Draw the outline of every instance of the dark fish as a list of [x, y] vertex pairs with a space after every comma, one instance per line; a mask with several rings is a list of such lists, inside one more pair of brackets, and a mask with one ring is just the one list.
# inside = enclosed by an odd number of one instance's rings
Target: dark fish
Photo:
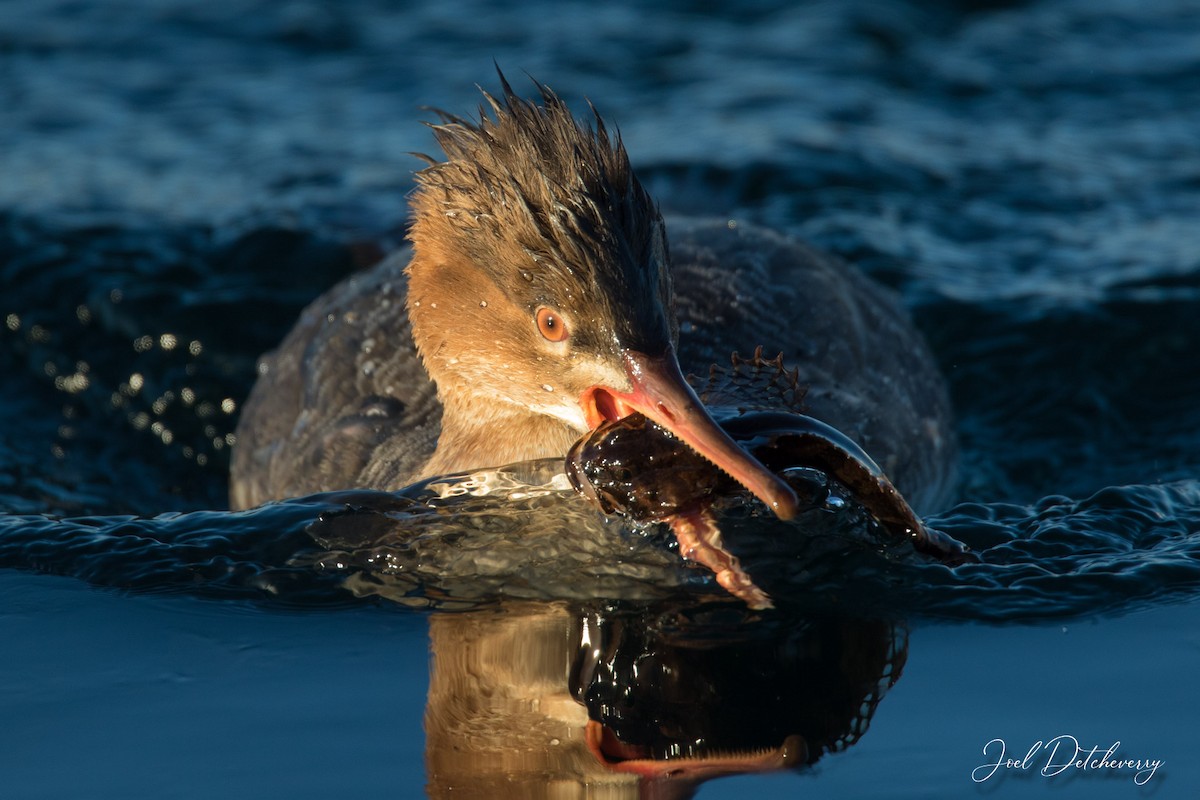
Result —
[[[640, 521], [664, 521], [678, 514], [700, 511], [715, 498], [738, 490], [738, 484], [654, 422], [637, 413], [619, 420], [608, 422], [573, 446], [567, 457], [567, 474], [575, 488], [609, 514], [621, 514]], [[924, 524], [882, 471], [859, 446], [831, 426], [806, 415], [787, 412], [752, 412], [720, 421], [723, 428], [762, 463], [778, 473], [797, 467], [815, 468], [845, 485], [876, 521], [892, 534], [910, 539], [915, 550], [949, 563], [971, 560], [964, 546]]]
[[[723, 586], [755, 607], [771, 603], [723, 546], [711, 505], [719, 498], [744, 491], [732, 478], [653, 421], [638, 413], [605, 423], [573, 445], [566, 459], [566, 473], [577, 490], [607, 514], [618, 514], [640, 521], [664, 522], [672, 526], [685, 556], [711, 567]], [[909, 542], [914, 550], [951, 566], [977, 560], [962, 544], [924, 524], [879, 466], [854, 441], [824, 422], [792, 410], [733, 410], [723, 416], [719, 409], [713, 412], [724, 430], [758, 461], [787, 481], [789, 469], [811, 468], [844, 485], [851, 495], [889, 535]], [[733, 372], [722, 383], [718, 369], [710, 379], [728, 393], [731, 385], [738, 396], [752, 396], [758, 390], [774, 388], [774, 401], [779, 402], [778, 377], [787, 374], [780, 359], [765, 362], [758, 353], [752, 362], [741, 362], [735, 356]], [[797, 407], [802, 396], [802, 390], [782, 405]], [[740, 366], [749, 363], [749, 381]], [[765, 386], [763, 378], [769, 376], [773, 383]]]

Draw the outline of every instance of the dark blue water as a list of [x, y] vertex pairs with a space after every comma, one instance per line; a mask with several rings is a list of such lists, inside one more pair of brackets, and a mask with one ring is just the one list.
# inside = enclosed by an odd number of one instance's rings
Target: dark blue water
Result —
[[[494, 655], [526, 651], [569, 662], [548, 644], [598, 634], [623, 658], [698, 663], [669, 653], [722, 639], [748, 651], [785, 641], [850, 653], [873, 682], [906, 661], [863, 735], [799, 771], [704, 782], [700, 796], [1030, 796], [1185, 796], [1200, 783], [1185, 743], [1195, 714], [1200, 532], [1200, 5], [1193, 2], [837, 3], [495, 5], [486, 3], [35, 2], [0, 6], [0, 526], [1, 770], [8, 797], [194, 797], [382, 791], [401, 796], [479, 785], [448, 742], [528, 754], [521, 791], [555, 780], [548, 741], [570, 742], [575, 772], [633, 790], [596, 766], [571, 726], [596, 711], [624, 660], [556, 689]], [[774, 225], [840, 255], [901, 292], [951, 380], [962, 450], [960, 503], [930, 521], [984, 553], [984, 563], [959, 569], [858, 555], [774, 578], [790, 609], [768, 625], [693, 616], [714, 596], [707, 577], [672, 563], [653, 539], [594, 537], [595, 548], [542, 551], [496, 527], [425, 531], [414, 545], [369, 521], [410, 524], [394, 498], [350, 498], [378, 539], [345, 541], [346, 497], [315, 498], [239, 515], [223, 511], [231, 436], [259, 354], [277, 344], [307, 300], [401, 240], [416, 150], [432, 150], [423, 104], [465, 113], [479, 102], [473, 84], [494, 87], [493, 58], [514, 78], [525, 69], [580, 108], [585, 95], [619, 125], [640, 175], [665, 208]], [[1020, 752], [1059, 734], [1167, 762], [1147, 786], [1075, 769], [1054, 778], [1016, 769], [978, 785], [970, 777], [993, 737]], [[481, 658], [479, 696], [535, 697], [550, 713], [484, 731], [442, 684]], [[737, 656], [713, 658], [687, 686], [756, 707]], [[773, 686], [814, 666], [767, 657]], [[470, 552], [505, 554], [466, 563], [442, 558], [447, 537]], [[698, 724], [715, 743], [737, 726], [716, 712]], [[642, 721], [622, 711], [607, 723], [632, 732]], [[828, 684], [857, 698], [844, 671]], [[626, 568], [602, 573], [618, 548]]]

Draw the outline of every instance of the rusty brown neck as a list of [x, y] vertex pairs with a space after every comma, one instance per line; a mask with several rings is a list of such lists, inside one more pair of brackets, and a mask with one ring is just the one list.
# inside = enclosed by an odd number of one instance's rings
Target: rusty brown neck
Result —
[[415, 249], [408, 268], [408, 310], [413, 338], [428, 374], [435, 384], [444, 409], [437, 449], [421, 471], [421, 478], [545, 457], [562, 457], [583, 431], [535, 405], [545, 398], [565, 399], [572, 393], [546, 372], [552, 362], [532, 355], [520, 332], [535, 325], [528, 309], [508, 298], [510, 294], [497, 284], [495, 272], [484, 268], [478, 261], [499, 264], [520, 262], [514, 243], [503, 239], [483, 253], [473, 253], [460, 232], [430, 208], [426, 191], [413, 198], [418, 211], [410, 235]]
[[443, 396], [443, 412], [442, 427], [436, 450], [422, 470], [421, 478], [540, 458], [562, 457], [581, 434], [560, 420], [515, 407], [483, 402], [471, 397]]

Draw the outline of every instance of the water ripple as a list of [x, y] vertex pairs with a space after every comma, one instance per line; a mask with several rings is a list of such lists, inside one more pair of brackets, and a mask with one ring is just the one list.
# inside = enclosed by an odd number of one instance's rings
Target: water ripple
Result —
[[[398, 493], [346, 492], [315, 495], [246, 511], [63, 519], [16, 515], [0, 517], [0, 566], [71, 575], [95, 584], [131, 590], [248, 599], [284, 606], [323, 606], [388, 601], [411, 607], [470, 608], [506, 599], [645, 601], [684, 597], [708, 601], [725, 599], [707, 572], [683, 564], [663, 529], [633, 529], [597, 515], [555, 476], [553, 461], [469, 476], [462, 482], [435, 480]], [[831, 607], [879, 614], [1001, 622], [1072, 617], [1128, 609], [1140, 604], [1194, 595], [1200, 588], [1200, 481], [1164, 485], [1109, 488], [1077, 502], [1056, 496], [1030, 506], [967, 503], [929, 521], [933, 526], [974, 546], [982, 562], [953, 568], [927, 563], [865, 534], [855, 510], [812, 509], [788, 524], [748, 505], [729, 510], [723, 523], [727, 543], [781, 608], [812, 611]]]

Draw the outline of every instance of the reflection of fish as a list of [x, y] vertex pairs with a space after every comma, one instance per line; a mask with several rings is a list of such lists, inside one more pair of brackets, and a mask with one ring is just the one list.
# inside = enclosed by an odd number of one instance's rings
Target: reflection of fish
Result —
[[596, 757], [612, 769], [645, 777], [701, 780], [719, 775], [811, 765], [827, 753], [845, 749], [861, 739], [882, 696], [900, 676], [908, 652], [904, 625], [868, 619], [834, 618], [760, 618], [750, 612], [732, 613], [728, 607], [658, 609], [651, 612], [593, 612], [583, 616], [579, 650], [571, 669], [572, 693], [589, 708], [588, 743]]
[[[770, 600], [741, 568], [738, 560], [724, 548], [718, 523], [710, 508], [716, 499], [740, 489], [728, 476], [662, 427], [638, 413], [605, 423], [573, 446], [567, 457], [567, 473], [574, 486], [606, 513], [618, 513], [643, 521], [665, 521], [672, 527], [684, 555], [712, 569], [722, 586], [754, 607], [770, 606]], [[909, 541], [914, 549], [953, 565], [974, 559], [961, 544], [925, 526], [881, 469], [855, 442], [825, 423], [798, 412], [801, 393], [793, 374], [785, 371], [781, 359], [765, 362], [758, 352], [750, 362], [734, 356], [732, 370], [712, 369], [706, 400], [737, 406], [722, 414], [720, 407], [713, 410], [727, 432], [761, 463], [788, 478], [787, 470], [803, 467], [815, 468], [845, 486], [853, 498], [893, 537]], [[757, 406], [769, 408], [774, 403], [778, 410], [745, 410]]]
[[640, 411], [725, 471], [783, 518], [794, 514], [797, 500], [787, 483], [753, 459], [714, 422], [680, 372], [706, 367], [716, 355], [768, 342], [798, 359], [811, 413], [850, 435], [887, 469], [904, 491], [933, 505], [946, 497], [952, 478], [953, 446], [946, 393], [925, 345], [892, 296], [850, 267], [782, 236], [728, 220], [672, 222], [669, 250], [664, 219], [633, 174], [624, 148], [597, 119], [594, 131], [580, 125], [554, 93], [542, 88], [542, 107], [519, 99], [505, 83], [502, 98], [487, 97], [491, 116], [475, 122], [448, 116], [433, 130], [448, 159], [421, 172], [413, 199], [412, 248], [333, 289], [309, 308], [277, 351], [263, 360], [260, 378], [243, 410], [232, 467], [231, 497], [234, 508], [317, 491], [350, 488], [397, 489], [419, 478], [544, 457], [561, 457], [573, 441], [602, 422]]

